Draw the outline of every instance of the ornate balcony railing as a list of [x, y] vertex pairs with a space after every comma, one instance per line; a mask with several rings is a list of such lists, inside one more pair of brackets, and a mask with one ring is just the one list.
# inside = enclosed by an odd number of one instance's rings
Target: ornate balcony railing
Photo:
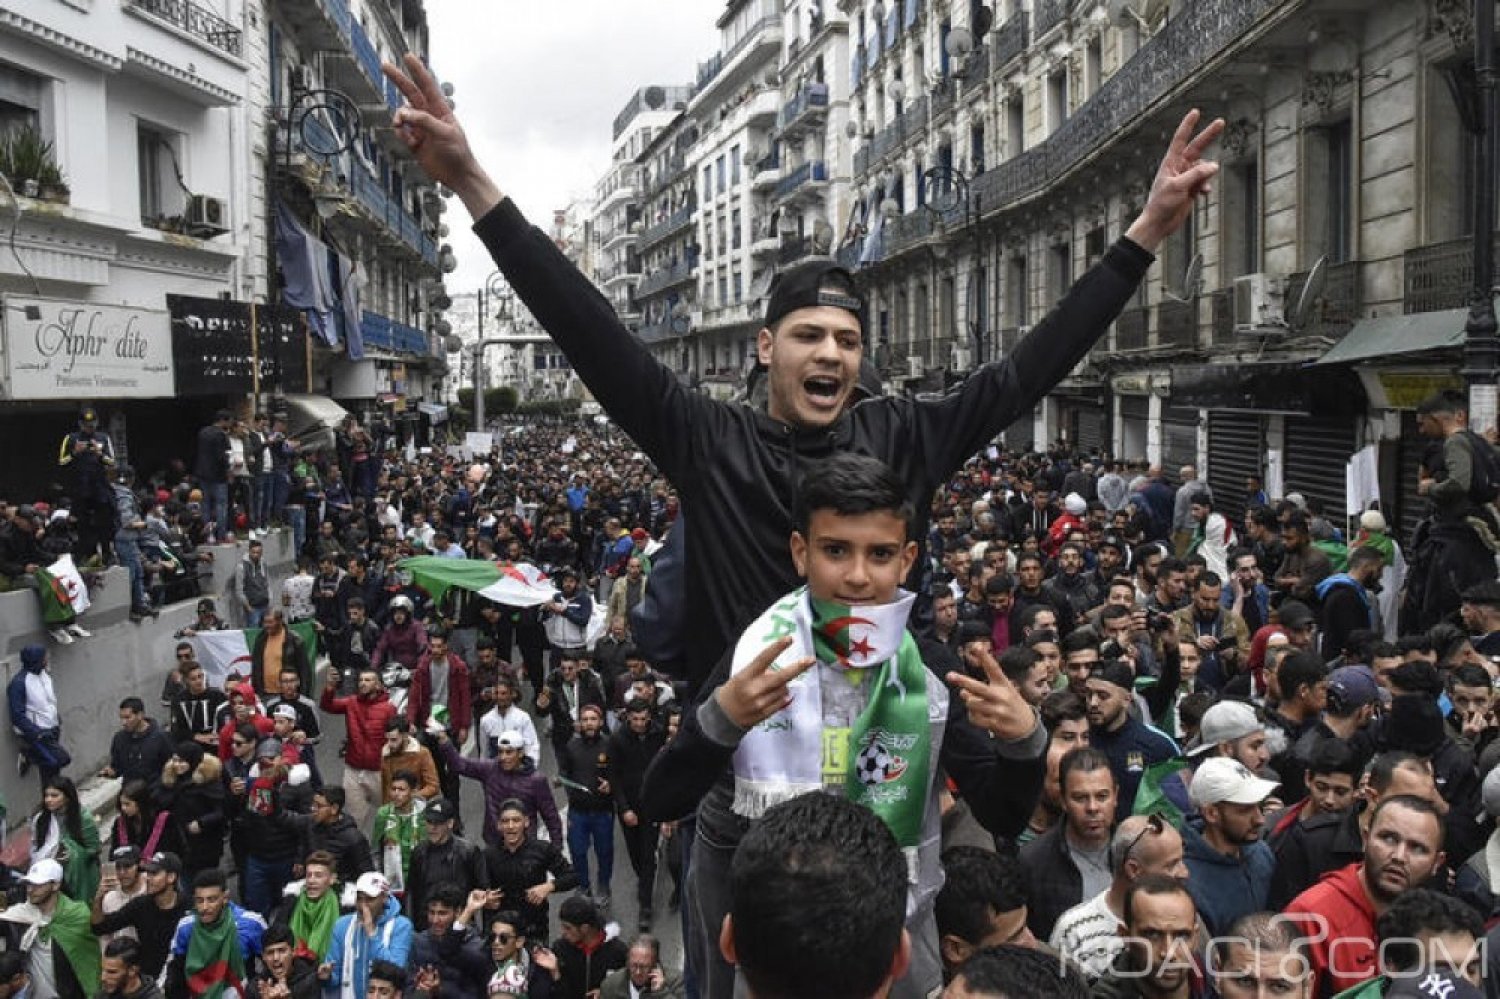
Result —
[[1029, 13], [1022, 11], [1016, 13], [995, 31], [991, 46], [991, 72], [996, 73], [1000, 72], [1013, 60], [1025, 52], [1028, 40]]
[[666, 267], [653, 271], [645, 275], [635, 288], [635, 298], [639, 300], [680, 283], [693, 279], [697, 259], [685, 259]]
[[[1446, 310], [1467, 307], [1472, 289], [1473, 240], [1466, 238], [1418, 247], [1406, 251], [1404, 255], [1404, 312], [1409, 313]], [[1500, 249], [1500, 233], [1497, 233], [1496, 246]]]
[[242, 32], [227, 20], [189, 0], [126, 0], [129, 6], [161, 19], [197, 38], [235, 57], [240, 57], [242, 49]]
[[1211, 306], [1212, 340], [1215, 345], [1222, 345], [1232, 342], [1235, 337], [1233, 306], [1233, 288], [1224, 288], [1211, 293], [1210, 298]]
[[669, 215], [666, 219], [656, 223], [642, 231], [639, 237], [639, 243], [642, 248], [650, 246], [689, 226], [693, 221], [696, 208], [696, 202], [690, 202]]
[[1148, 327], [1148, 309], [1138, 307], [1121, 312], [1115, 323], [1115, 350], [1137, 350], [1147, 347]]
[[804, 162], [778, 181], [776, 190], [779, 197], [786, 197], [805, 185], [817, 182], [823, 182], [827, 180], [827, 173], [825, 161], [820, 160]]
[[1072, 7], [1072, 0], [1038, 0], [1036, 7], [1036, 36], [1040, 37], [1064, 20]]
[[937, 218], [933, 212], [924, 207], [909, 213], [892, 218], [886, 224], [884, 236], [887, 253], [893, 254], [932, 235], [937, 230]]
[[429, 341], [427, 335], [420, 329], [379, 314], [366, 310], [362, 314], [360, 329], [364, 344], [392, 351], [415, 354], [429, 354]]
[[1157, 347], [1188, 348], [1195, 347], [1197, 339], [1197, 313], [1195, 301], [1176, 301], [1168, 299], [1159, 303], [1157, 307]]
[[[1357, 260], [1327, 266], [1324, 288], [1308, 317], [1308, 327], [1305, 332], [1338, 339], [1351, 329], [1358, 318], [1359, 302], [1359, 264]], [[1286, 302], [1292, 305], [1299, 302], [1308, 277], [1308, 272], [1300, 272], [1289, 276]]]
[[794, 98], [782, 107], [779, 118], [779, 127], [784, 130], [804, 116], [817, 109], [826, 109], [829, 101], [829, 90], [826, 83], [811, 83], [802, 87]]

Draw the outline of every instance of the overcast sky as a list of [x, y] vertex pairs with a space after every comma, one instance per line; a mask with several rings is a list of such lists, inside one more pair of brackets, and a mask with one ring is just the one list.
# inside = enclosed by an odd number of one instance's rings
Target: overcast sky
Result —
[[[432, 64], [441, 79], [454, 83], [456, 111], [478, 156], [501, 187], [535, 223], [548, 227], [553, 209], [565, 206], [573, 195], [589, 191], [608, 165], [613, 119], [638, 86], [692, 82], [697, 64], [717, 51], [716, 17], [722, 9], [722, 0], [428, 0]], [[470, 220], [457, 199], [451, 199], [446, 216], [459, 267], [446, 281], [451, 293], [474, 291], [494, 267], [470, 228]]]

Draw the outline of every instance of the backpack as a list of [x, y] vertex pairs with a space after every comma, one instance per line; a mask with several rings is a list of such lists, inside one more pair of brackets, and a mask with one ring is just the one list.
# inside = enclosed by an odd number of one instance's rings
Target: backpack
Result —
[[1470, 445], [1472, 473], [1469, 497], [1472, 502], [1480, 506], [1496, 502], [1500, 495], [1500, 458], [1495, 449], [1482, 437], [1471, 430], [1464, 429], [1461, 433]]

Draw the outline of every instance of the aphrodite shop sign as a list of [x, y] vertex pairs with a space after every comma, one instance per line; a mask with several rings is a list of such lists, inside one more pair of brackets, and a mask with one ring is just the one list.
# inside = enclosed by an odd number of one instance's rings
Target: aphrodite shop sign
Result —
[[6, 397], [15, 400], [74, 398], [166, 398], [175, 395], [172, 347], [168, 315], [164, 310], [9, 295], [3, 297], [4, 370], [7, 376]]

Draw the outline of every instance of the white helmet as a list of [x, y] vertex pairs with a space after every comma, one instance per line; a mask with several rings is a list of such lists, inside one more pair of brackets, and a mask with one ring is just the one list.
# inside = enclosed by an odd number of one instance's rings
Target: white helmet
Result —
[[406, 611], [409, 616], [414, 614], [414, 608], [411, 599], [405, 595], [397, 595], [390, 601], [389, 608], [391, 612], [402, 610]]

